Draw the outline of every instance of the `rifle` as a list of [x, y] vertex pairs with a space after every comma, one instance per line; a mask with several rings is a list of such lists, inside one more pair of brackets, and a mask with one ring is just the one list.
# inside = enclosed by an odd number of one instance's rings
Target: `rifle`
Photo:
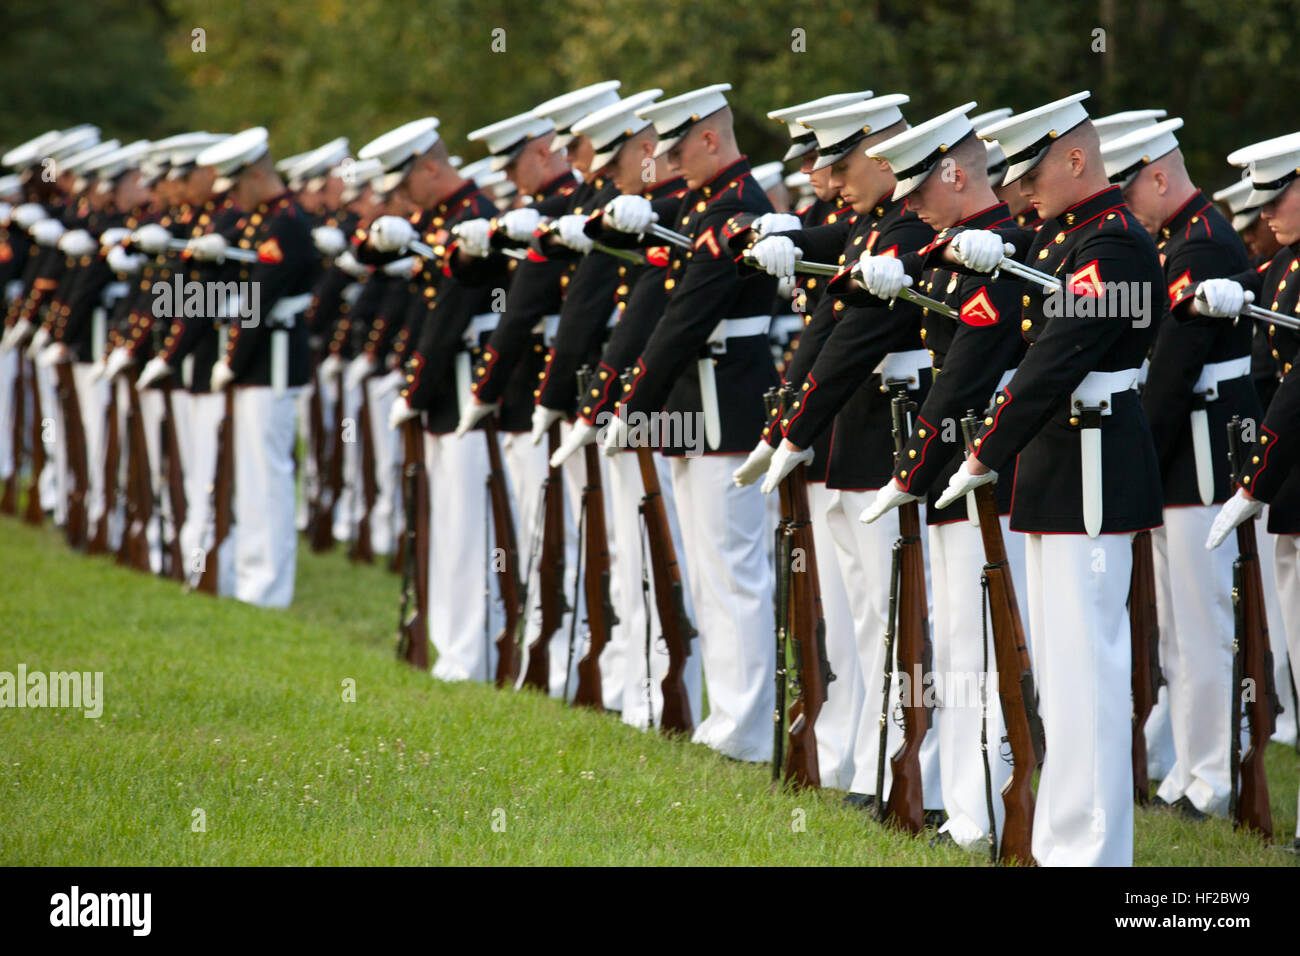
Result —
[[[1239, 555], [1233, 566], [1234, 641], [1233, 671], [1234, 675], [1230, 757], [1231, 783], [1229, 802], [1230, 815], [1236, 826], [1258, 830], [1268, 841], [1273, 835], [1267, 780], [1264, 765], [1264, 752], [1276, 726], [1276, 716], [1282, 710], [1274, 682], [1274, 673], [1253, 519], [1237, 525], [1236, 532]], [[1235, 485], [1239, 483], [1244, 472], [1242, 426], [1239, 416], [1234, 416], [1228, 427], [1228, 451]], [[1243, 707], [1250, 740], [1246, 753], [1241, 753], [1241, 720]]]
[[[781, 513], [778, 579], [783, 588], [778, 594], [778, 708], [776, 715], [778, 734], [774, 774], [780, 769], [780, 725], [787, 714], [785, 708], [786, 687], [789, 682], [796, 699], [788, 714], [789, 757], [785, 767], [785, 783], [800, 787], [821, 787], [815, 732], [816, 720], [828, 695], [827, 686], [834, 678], [825, 648], [825, 623], [822, 615], [816, 555], [808, 502], [806, 468], [800, 467], [791, 472], [780, 484]], [[788, 415], [795, 390], [787, 385], [777, 395], [782, 416]], [[786, 674], [793, 674], [793, 682], [786, 680]]]
[[110, 382], [106, 426], [106, 448], [104, 470], [104, 506], [93, 536], [88, 543], [87, 553], [93, 555], [106, 553], [109, 549], [110, 523], [115, 513], [118, 494], [118, 473], [121, 452], [117, 408], [117, 387]]
[[498, 585], [505, 611], [505, 623], [495, 641], [498, 654], [495, 681], [497, 687], [512, 686], [518, 675], [519, 665], [519, 651], [518, 640], [526, 617], [519, 573], [516, 534], [499, 442], [496, 420], [490, 415], [484, 422], [483, 429], [487, 446], [490, 469], [488, 480], [495, 542], [503, 557], [498, 574]]
[[152, 519], [153, 501], [152, 483], [147, 443], [138, 392], [133, 379], [128, 376], [125, 380], [129, 401], [126, 424], [129, 455], [127, 496], [127, 526], [124, 532], [124, 546], [127, 566], [149, 574], [152, 570], [148, 530], [149, 523]]
[[375, 457], [368, 391], [364, 380], [360, 385], [359, 423], [360, 451], [360, 472], [362, 492], [362, 512], [357, 525], [356, 535], [349, 550], [349, 559], [369, 564], [374, 562], [371, 531], [371, 515], [377, 494], [375, 475]]
[[172, 536], [170, 540], [161, 542], [163, 552], [167, 557], [167, 576], [178, 581], [186, 581], [186, 576], [181, 548], [181, 529], [186, 519], [187, 507], [181, 458], [172, 400], [172, 382], [164, 381], [160, 387], [162, 397], [163, 417], [160, 426], [160, 447], [163, 459], [161, 463], [162, 481], [170, 507], [172, 523]]
[[[46, 465], [46, 455], [42, 435], [43, 427], [37, 369], [33, 363], [29, 380], [32, 410], [30, 436], [32, 445], [31, 460], [31, 471], [27, 502], [23, 519], [25, 523], [38, 526], [43, 523], [44, 513], [41, 505], [39, 485], [40, 477]], [[23, 359], [20, 353], [19, 366], [21, 371]]]
[[[585, 446], [586, 484], [584, 494], [586, 514], [585, 529], [586, 564], [584, 589], [590, 635], [586, 654], [580, 660], [577, 668], [578, 682], [572, 704], [576, 706], [587, 706], [601, 712], [604, 708], [599, 659], [610, 638], [613, 627], [619, 623], [610, 596], [610, 564], [598, 449], [594, 443]], [[594, 373], [587, 369], [586, 381], [580, 381], [579, 394], [584, 394]]]
[[[522, 684], [549, 694], [549, 643], [562, 624], [563, 615], [569, 611], [563, 590], [565, 566], [565, 533], [563, 487], [561, 469], [548, 465], [548, 474], [544, 484], [542, 514], [543, 534], [539, 573], [539, 584], [541, 591], [541, 632], [529, 646], [528, 662]], [[555, 454], [560, 444], [559, 426], [558, 422], [552, 424], [548, 433], [548, 457]]]
[[12, 402], [13, 408], [12, 433], [12, 470], [6, 481], [3, 494], [0, 498], [0, 514], [17, 515], [17, 495], [24, 440], [22, 424], [24, 420], [25, 386], [22, 352], [15, 349], [15, 373]]
[[313, 385], [309, 401], [309, 424], [312, 435], [311, 452], [315, 466], [315, 484], [309, 502], [308, 537], [312, 551], [318, 553], [328, 550], [333, 546], [332, 523], [332, 510], [334, 495], [326, 476], [326, 442], [321, 391], [323, 386], [318, 367], [313, 373]]
[[334, 544], [333, 530], [334, 510], [337, 505], [344, 486], [345, 462], [344, 423], [345, 419], [344, 402], [345, 389], [340, 377], [334, 409], [334, 426], [326, 488], [328, 492], [328, 505], [322, 508], [325, 527], [318, 525], [315, 530], [312, 547], [318, 552], [330, 549]]
[[[983, 574], [991, 617], [999, 697], [1013, 764], [1012, 774], [1001, 790], [1005, 813], [1003, 831], [995, 858], [1033, 866], [1031, 843], [1035, 800], [1031, 780], [1044, 755], [1044, 738], [1025, 635], [1002, 534], [995, 488], [991, 482], [974, 490], [977, 514], [986, 557]], [[961, 421], [968, 453], [972, 450], [980, 419], [971, 412]], [[994, 817], [990, 814], [989, 828], [994, 827]]]
[[428, 598], [429, 524], [429, 491], [423, 457], [423, 441], [421, 420], [417, 417], [402, 424], [404, 454], [403, 477], [403, 494], [406, 519], [405, 533], [408, 557], [403, 566], [402, 600], [399, 618], [397, 656], [418, 670], [428, 671]]
[[88, 483], [88, 467], [84, 427], [71, 364], [63, 362], [56, 365], [57, 392], [64, 421], [64, 441], [71, 486], [67, 495], [67, 510], [65, 534], [69, 547], [81, 550], [88, 544], [88, 524], [86, 494]]
[[1128, 605], [1131, 635], [1133, 716], [1132, 721], [1132, 766], [1136, 803], [1145, 806], [1149, 799], [1150, 782], [1148, 778], [1145, 724], [1155, 703], [1159, 687], [1164, 681], [1159, 665], [1159, 632], [1156, 603], [1154, 569], [1151, 536], [1149, 530], [1135, 533], [1132, 549], [1133, 560]]
[[[688, 735], [694, 730], [690, 704], [684, 678], [687, 657], [691, 654], [690, 641], [698, 635], [685, 609], [682, 579], [652, 449], [641, 443], [635, 449], [644, 492], [639, 508], [646, 535], [656, 603], [663, 638], [668, 650], [669, 666], [661, 682], [662, 704], [660, 731], [666, 735]], [[622, 373], [621, 381], [626, 389], [635, 380], [636, 370], [631, 368]]]
[[213, 530], [212, 545], [205, 554], [197, 587], [200, 591], [214, 596], [219, 593], [219, 551], [229, 534], [232, 521], [232, 496], [234, 477], [234, 411], [232, 390], [229, 386], [225, 392], [223, 417], [219, 425], [217, 439], [218, 447], [214, 478], [212, 486], [209, 512]]
[[[930, 667], [930, 649], [919, 510], [917, 502], [907, 502], [899, 508], [900, 536], [893, 548], [893, 574], [891, 584], [891, 628], [895, 629], [898, 667], [918, 684]], [[912, 833], [918, 833], [925, 827], [919, 755], [921, 744], [929, 725], [929, 713], [924, 705], [921, 687], [903, 681], [903, 739], [898, 749], [890, 758], [892, 780], [888, 801], [882, 799], [884, 746], [887, 740], [889, 708], [888, 693], [893, 667], [887, 651], [878, 771], [877, 807], [883, 823], [891, 821]], [[908, 398], [906, 382], [890, 382], [892, 425], [897, 461], [901, 459], [910, 429], [910, 416], [917, 406]], [[886, 645], [892, 643], [887, 632]]]

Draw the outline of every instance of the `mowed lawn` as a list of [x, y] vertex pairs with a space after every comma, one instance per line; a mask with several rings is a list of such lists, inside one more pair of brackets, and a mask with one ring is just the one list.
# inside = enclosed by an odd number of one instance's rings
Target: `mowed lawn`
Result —
[[[0, 709], [0, 865], [169, 865], [400, 864], [981, 865], [988, 859], [884, 830], [859, 811], [841, 808], [838, 792], [774, 793], [767, 767], [731, 762], [700, 746], [648, 735], [607, 716], [573, 710], [535, 694], [438, 683], [396, 662], [393, 652], [399, 581], [381, 569], [350, 565], [339, 552], [319, 558], [300, 548], [297, 598], [291, 611], [266, 611], [180, 592], [179, 586], [69, 552], [53, 528], [34, 530], [6, 517], [0, 527], [0, 671], [103, 671], [104, 706], [99, 720], [70, 709]], [[1191, 825], [1166, 813], [1138, 811], [1136, 862], [1149, 865], [1288, 865], [1295, 857], [1216, 821]], [[1268, 757], [1276, 833], [1291, 841], [1300, 760], [1293, 750], [1273, 744]]]

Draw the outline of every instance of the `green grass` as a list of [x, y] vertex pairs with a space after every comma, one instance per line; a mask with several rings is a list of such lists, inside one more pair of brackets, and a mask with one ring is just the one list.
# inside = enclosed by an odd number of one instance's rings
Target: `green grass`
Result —
[[[839, 805], [839, 793], [773, 793], [767, 767], [739, 764], [698, 746], [645, 734], [606, 716], [571, 710], [533, 693], [501, 692], [479, 684], [438, 684], [394, 661], [398, 580], [378, 568], [351, 566], [339, 553], [318, 557], [301, 548], [295, 607], [279, 613], [182, 593], [178, 586], [68, 552], [57, 533], [0, 518], [0, 670], [98, 670], [104, 673], [104, 711], [100, 720], [62, 709], [0, 709], [0, 865], [536, 864], [977, 865], [986, 859], [887, 831]], [[1290, 863], [1294, 857], [1233, 831], [1225, 821], [1189, 825], [1165, 813], [1138, 812], [1137, 863], [1151, 865], [1261, 865]], [[1273, 745], [1268, 760], [1276, 833], [1285, 837], [1294, 831], [1298, 759], [1293, 750]], [[355, 681], [356, 703], [343, 700], [344, 681]], [[193, 832], [196, 808], [205, 814], [206, 832]]]

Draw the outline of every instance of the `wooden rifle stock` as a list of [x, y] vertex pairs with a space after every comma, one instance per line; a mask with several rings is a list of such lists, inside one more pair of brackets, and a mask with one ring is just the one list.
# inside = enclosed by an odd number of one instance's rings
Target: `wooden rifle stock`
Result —
[[610, 563], [598, 448], [594, 443], [584, 446], [586, 473], [586, 494], [585, 542], [586, 564], [584, 578], [584, 591], [590, 635], [587, 651], [577, 664], [578, 682], [572, 704], [604, 711], [599, 659], [610, 638], [613, 626], [619, 623], [610, 598]]
[[24, 446], [23, 425], [25, 414], [25, 379], [22, 352], [16, 350], [12, 402], [12, 471], [6, 480], [3, 495], [0, 495], [0, 513], [8, 515], [16, 515], [18, 494], [19, 476]]
[[232, 521], [232, 500], [234, 465], [234, 412], [232, 388], [228, 387], [225, 392], [223, 417], [218, 428], [218, 450], [211, 496], [210, 513], [213, 526], [213, 540], [211, 548], [206, 552], [198, 584], [198, 590], [214, 596], [219, 593], [219, 551], [229, 534]]
[[316, 487], [309, 503], [308, 537], [311, 550], [316, 553], [327, 551], [333, 546], [333, 507], [336, 491], [331, 485], [329, 478], [332, 472], [328, 470], [325, 427], [322, 394], [323, 383], [318, 366], [313, 376], [313, 385], [309, 405], [310, 426], [312, 433], [311, 453], [315, 463]]
[[499, 590], [504, 605], [505, 623], [495, 641], [498, 656], [495, 677], [495, 687], [512, 686], [517, 678], [519, 669], [519, 637], [526, 614], [519, 571], [516, 532], [501, 453], [497, 426], [494, 417], [490, 416], [484, 421], [483, 428], [489, 459], [489, 490], [496, 547], [501, 550], [503, 558], [498, 575]]
[[[1242, 522], [1235, 528], [1239, 554], [1234, 564], [1234, 677], [1230, 753], [1231, 772], [1230, 813], [1235, 825], [1258, 831], [1269, 841], [1272, 837], [1272, 822], [1264, 755], [1269, 740], [1276, 729], [1276, 715], [1282, 711], [1276, 690], [1254, 523], [1253, 519]], [[1235, 415], [1229, 425], [1229, 452], [1235, 484], [1240, 481], [1242, 447], [1241, 420]], [[1244, 706], [1250, 746], [1241, 754], [1241, 712]], [[1244, 690], [1253, 686], [1253, 693], [1247, 701]]]
[[1159, 667], [1159, 632], [1156, 603], [1154, 566], [1150, 531], [1140, 531], [1135, 534], [1132, 547], [1132, 568], [1128, 606], [1131, 636], [1133, 717], [1132, 722], [1132, 768], [1136, 803], [1144, 806], [1149, 800], [1150, 788], [1145, 724], [1155, 704], [1159, 686], [1163, 681]]
[[84, 427], [71, 362], [60, 362], [55, 367], [58, 396], [64, 424], [63, 437], [71, 486], [67, 493], [65, 536], [70, 547], [80, 550], [86, 547], [89, 536], [86, 495], [89, 475]]
[[130, 459], [127, 495], [128, 525], [124, 531], [127, 565], [146, 574], [152, 572], [148, 528], [153, 512], [153, 493], [147, 441], [138, 392], [133, 378], [129, 376], [125, 379], [129, 398], [127, 421], [127, 435]]
[[104, 506], [93, 536], [88, 543], [88, 553], [93, 555], [107, 553], [109, 548], [110, 523], [115, 515], [118, 495], [118, 484], [121, 449], [117, 409], [117, 387], [110, 382], [106, 416], [106, 450], [104, 464]]
[[[998, 860], [1034, 865], [1031, 847], [1035, 801], [1031, 778], [1044, 757], [1043, 730], [1039, 716], [1028, 648], [1010, 567], [1007, 560], [994, 483], [989, 483], [974, 490], [976, 507], [986, 560], [983, 572], [987, 582], [999, 698], [1013, 763], [1012, 774], [1001, 790], [1005, 816], [998, 854]], [[962, 423], [969, 451], [980, 420], [969, 412]]]
[[[38, 526], [43, 523], [44, 513], [41, 504], [39, 486], [40, 476], [46, 465], [46, 455], [42, 435], [43, 427], [37, 369], [33, 363], [28, 379], [32, 408], [30, 432], [31, 444], [31, 472], [26, 506], [23, 518], [25, 523]], [[23, 361], [21, 353], [18, 361], [21, 369]]]
[[404, 451], [403, 488], [406, 522], [407, 559], [404, 563], [402, 602], [399, 624], [398, 657], [420, 671], [428, 671], [428, 580], [430, 520], [429, 491], [423, 457], [423, 426], [417, 416], [402, 425]]
[[[542, 513], [539, 518], [543, 523], [543, 535], [539, 571], [541, 618], [541, 632], [528, 648], [528, 662], [522, 684], [549, 694], [549, 643], [561, 626], [564, 615], [568, 609], [564, 594], [565, 546], [565, 529], [562, 475], [559, 468], [549, 467], [544, 487]], [[560, 446], [559, 426], [558, 422], [552, 424], [548, 433], [548, 456], [553, 456]]]
[[168, 558], [167, 576], [178, 581], [186, 581], [186, 575], [181, 546], [181, 530], [186, 520], [187, 508], [183, 471], [172, 397], [173, 385], [165, 380], [160, 387], [163, 406], [162, 432], [160, 446], [164, 457], [163, 470], [163, 483], [169, 503], [172, 525], [171, 540], [163, 542], [164, 551]]
[[[929, 726], [929, 713], [922, 701], [922, 688], [918, 685], [930, 666], [928, 622], [919, 508], [917, 502], [907, 502], [899, 508], [900, 537], [897, 543], [900, 564], [897, 606], [897, 665], [909, 679], [903, 682], [905, 698], [902, 704], [903, 738], [899, 748], [890, 757], [892, 780], [883, 818], [915, 834], [925, 828], [920, 758], [921, 744]], [[892, 410], [896, 454], [900, 456], [908, 435], [908, 421], [915, 406], [908, 398], [905, 384], [890, 384], [893, 391]]]
[[349, 559], [369, 564], [374, 562], [371, 528], [371, 515], [377, 495], [375, 472], [376, 460], [371, 422], [369, 397], [365, 382], [360, 383], [359, 424], [360, 454], [359, 466], [362, 498], [362, 512], [357, 524], [356, 534], [349, 551]]
[[644, 491], [641, 508], [644, 519], [656, 606], [669, 658], [669, 666], [661, 682], [662, 702], [660, 729], [665, 735], [689, 735], [694, 729], [685, 677], [686, 658], [691, 654], [690, 642], [698, 633], [686, 613], [681, 576], [652, 450], [642, 444], [635, 449]]

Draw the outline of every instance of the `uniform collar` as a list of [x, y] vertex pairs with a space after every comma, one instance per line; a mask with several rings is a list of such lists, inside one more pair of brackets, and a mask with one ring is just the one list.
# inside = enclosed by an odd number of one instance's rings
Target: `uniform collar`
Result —
[[1124, 205], [1121, 188], [1117, 185], [1111, 185], [1073, 205], [1056, 217], [1055, 221], [1063, 231], [1073, 230], [1111, 209]]
[[1211, 203], [1200, 190], [1195, 190], [1189, 198], [1161, 227], [1159, 238], [1168, 239], [1176, 233], [1185, 229], [1193, 219], [1201, 215]]
[[[747, 156], [742, 155], [738, 160], [721, 170], [705, 184], [700, 187], [699, 192], [707, 199], [712, 198], [719, 193], [730, 187], [733, 181], [747, 174], [750, 169]], [[724, 186], [718, 185], [725, 182]]]
[[666, 196], [678, 195], [686, 191], [686, 185], [685, 181], [682, 177], [678, 176], [665, 182], [658, 184], [646, 193], [647, 197], [653, 199], [662, 198]]
[[478, 191], [476, 184], [470, 180], [463, 180], [459, 187], [437, 204], [435, 211], [440, 214], [444, 214], [454, 205], [463, 201]]
[[557, 176], [539, 188], [533, 196], [534, 201], [541, 201], [559, 192], [567, 186], [576, 186], [577, 182], [571, 170], [566, 170], [565, 172]]

